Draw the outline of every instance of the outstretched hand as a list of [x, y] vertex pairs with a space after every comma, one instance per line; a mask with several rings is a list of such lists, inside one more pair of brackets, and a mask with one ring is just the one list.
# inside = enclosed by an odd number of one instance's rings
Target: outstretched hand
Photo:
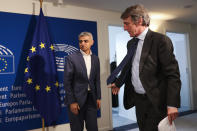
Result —
[[112, 89], [112, 94], [117, 95], [119, 92], [120, 88], [115, 85], [115, 83], [113, 83], [107, 86], [107, 87]]

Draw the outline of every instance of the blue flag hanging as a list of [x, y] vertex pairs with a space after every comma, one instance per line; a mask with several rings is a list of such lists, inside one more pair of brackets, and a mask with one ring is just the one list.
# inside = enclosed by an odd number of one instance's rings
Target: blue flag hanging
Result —
[[53, 122], [56, 121], [61, 111], [60, 99], [59, 92], [59, 84], [57, 80], [57, 72], [54, 53], [54, 47], [51, 42], [50, 39], [47, 27], [47, 24], [41, 8], [40, 10], [40, 14], [38, 20], [34, 34], [33, 40], [31, 45], [27, 59], [27, 66], [24, 71], [25, 75], [24, 84], [23, 89], [32, 102], [34, 107], [38, 110], [41, 116], [45, 121], [47, 125], [49, 125]]

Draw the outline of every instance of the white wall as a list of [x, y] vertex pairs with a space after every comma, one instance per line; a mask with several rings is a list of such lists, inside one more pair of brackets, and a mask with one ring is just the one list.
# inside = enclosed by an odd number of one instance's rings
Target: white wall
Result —
[[197, 53], [196, 51], [197, 47], [196, 43], [197, 39], [196, 35], [197, 33], [197, 24], [195, 25], [180, 23], [169, 21], [171, 22], [164, 22], [160, 28], [164, 31], [163, 32], [169, 31], [170, 32], [187, 33], [189, 37], [188, 45], [186, 45], [187, 47], [188, 56], [189, 78], [190, 90], [191, 98], [190, 96], [191, 102], [192, 109], [197, 109], [197, 92], [196, 87], [197, 73], [196, 64], [197, 66], [196, 57]]
[[167, 32], [167, 35], [171, 38], [174, 48], [174, 53], [178, 62], [179, 66], [181, 82], [182, 82], [181, 95], [181, 109], [179, 110], [190, 110], [191, 105], [190, 98], [190, 93], [189, 82], [189, 78], [188, 78], [190, 74], [188, 72], [188, 60], [187, 54], [188, 56], [188, 50], [186, 45], [188, 45], [187, 41], [188, 37], [188, 34], [182, 33]]
[[196, 59], [197, 53], [196, 48], [197, 50], [197, 36], [196, 38], [197, 32], [197, 25], [193, 25], [192, 27], [191, 25], [190, 36], [190, 50], [191, 66], [191, 70], [190, 72], [192, 73], [190, 78], [192, 85], [193, 88], [191, 92], [193, 95], [193, 100], [192, 98], [193, 104], [193, 108], [196, 109], [197, 109], [197, 67], [196, 69], [197, 65], [197, 61]]
[[[99, 125], [99, 129], [104, 131], [108, 130], [112, 128], [111, 101], [111, 93], [110, 89], [106, 88], [106, 81], [107, 77], [110, 73], [109, 62], [109, 46], [108, 29], [108, 25], [116, 25], [121, 26], [122, 22], [120, 19], [120, 13], [106, 11], [100, 10], [91, 9], [80, 7], [75, 6], [67, 5], [56, 6], [51, 3], [43, 2], [43, 11], [46, 16], [75, 19], [95, 21], [97, 22], [98, 38], [98, 54], [100, 59], [101, 69], [101, 76], [102, 98], [101, 117], [98, 121]], [[197, 67], [197, 62], [194, 57], [197, 56], [197, 52], [195, 50], [197, 47], [196, 43], [197, 39], [196, 35], [197, 33], [197, 26], [192, 26], [192, 25], [172, 23], [164, 22], [164, 24], [158, 23], [159, 26], [158, 31], [164, 33], [167, 29], [171, 30], [175, 29], [177, 31], [181, 30], [182, 31], [186, 31], [190, 32], [190, 47], [191, 47], [190, 51], [191, 65], [190, 65], [192, 70], [191, 81], [193, 87], [192, 91], [195, 96], [192, 98], [197, 98], [197, 89], [194, 88], [197, 86], [197, 70], [193, 67]], [[40, 6], [38, 1], [32, 0], [0, 0], [0, 11], [7, 12], [19, 13], [24, 14], [34, 14], [38, 15]], [[69, 130], [69, 124], [65, 124], [63, 125], [59, 125], [55, 127], [51, 127], [46, 131], [62, 131]], [[193, 99], [195, 109], [197, 109], [197, 99]], [[33, 131], [41, 131], [41, 129], [37, 129]]]
[[[115, 50], [116, 46], [116, 42], [117, 43], [115, 38], [118, 37], [116, 35], [122, 32], [123, 32], [123, 27], [117, 27], [116, 25], [114, 29], [114, 26], [109, 26], [108, 29], [109, 35], [110, 33], [109, 38], [109, 45], [110, 49], [109, 47], [110, 59], [110, 63], [114, 61], [117, 61], [116, 50], [115, 52], [116, 48]], [[119, 64], [118, 62], [117, 64]]]

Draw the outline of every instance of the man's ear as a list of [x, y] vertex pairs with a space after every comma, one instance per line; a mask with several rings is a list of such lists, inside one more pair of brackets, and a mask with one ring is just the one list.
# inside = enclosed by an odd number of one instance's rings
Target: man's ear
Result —
[[94, 44], [94, 40], [92, 40], [92, 46]]
[[142, 25], [143, 24], [143, 20], [141, 16], [138, 21], [138, 25]]

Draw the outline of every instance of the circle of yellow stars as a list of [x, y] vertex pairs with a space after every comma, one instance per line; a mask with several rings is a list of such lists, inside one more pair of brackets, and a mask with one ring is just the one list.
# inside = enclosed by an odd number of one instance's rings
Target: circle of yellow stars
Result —
[[[30, 78], [28, 78], [26, 82], [27, 82], [28, 86], [29, 85], [33, 84], [33, 80]], [[47, 85], [46, 84], [45, 90], [46, 92], [50, 92], [51, 91], [51, 87]], [[36, 53], [36, 47], [33, 46], [30, 48], [31, 52], [32, 53]], [[41, 48], [39, 49], [44, 49], [45, 47], [45, 43], [41, 42], [39, 46]], [[36, 86], [34, 87], [36, 91], [39, 91], [41, 87], [39, 86], [41, 85], [36, 84]], [[57, 80], [54, 84], [56, 88], [57, 87], [58, 89], [59, 85], [58, 81]], [[49, 48], [53, 51], [54, 50], [54, 46], [51, 44]], [[24, 73], [28, 73], [29, 69], [28, 71], [28, 67], [26, 68], [25, 69]], [[25, 59], [28, 61], [30, 61], [30, 57], [29, 56]]]
[[[28, 85], [31, 85], [33, 82], [34, 81], [30, 78], [28, 78], [27, 81], [26, 81]], [[51, 91], [51, 87], [47, 85], [45, 88], [46, 93], [47, 92]], [[36, 91], [39, 91], [40, 89], [40, 85], [36, 84], [36, 86], [34, 87]], [[59, 82], [57, 80], [54, 84], [57, 89], [59, 86]]]
[[[32, 46], [31, 49], [30, 47], [31, 53], [35, 53], [36, 51], [36, 47]], [[41, 49], [45, 48], [45, 43], [41, 42], [39, 46]], [[49, 48], [53, 51], [54, 50], [54, 46], [51, 44]]]
[[0, 61], [2, 61], [4, 66], [1, 70], [0, 68], [0, 72], [2, 72], [6, 70], [8, 65], [6, 60], [4, 58], [0, 58]]

